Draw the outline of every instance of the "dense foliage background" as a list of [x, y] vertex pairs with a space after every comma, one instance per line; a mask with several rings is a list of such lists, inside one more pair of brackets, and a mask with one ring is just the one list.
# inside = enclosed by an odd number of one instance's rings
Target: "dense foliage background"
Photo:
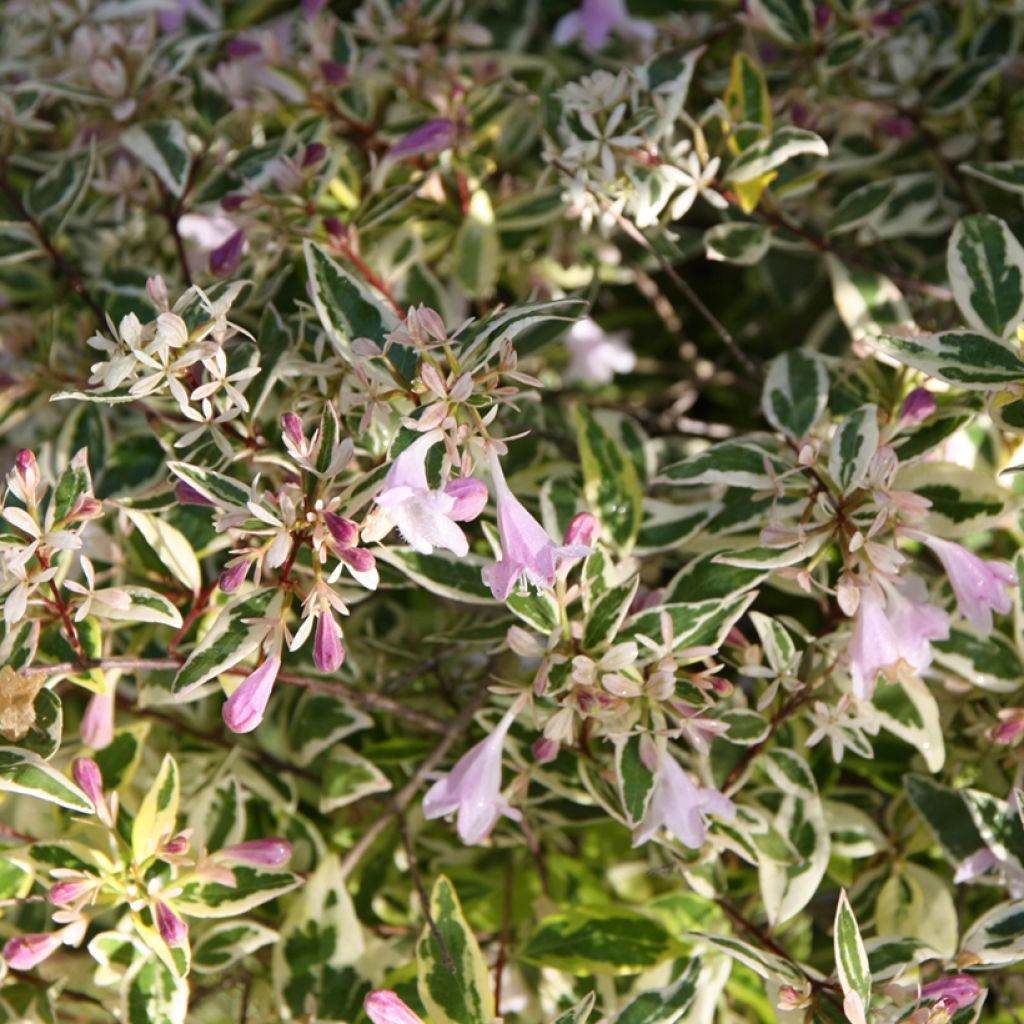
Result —
[[1018, 0], [665, 2], [506, 0], [6, 0], [0, 33], [0, 601], [0, 1021], [525, 1023], [1020, 1020], [1024, 928], [1022, 507], [1024, 344], [1024, 13]]

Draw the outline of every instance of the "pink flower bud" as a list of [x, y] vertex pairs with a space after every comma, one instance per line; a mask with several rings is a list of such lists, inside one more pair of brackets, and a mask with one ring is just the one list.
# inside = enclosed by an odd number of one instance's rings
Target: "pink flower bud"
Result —
[[364, 1000], [364, 1008], [367, 1015], [374, 1024], [423, 1024], [421, 1019], [396, 993], [385, 990], [376, 990], [368, 993]]
[[288, 441], [297, 448], [301, 448], [305, 443], [305, 438], [301, 419], [295, 413], [287, 412], [281, 416], [281, 423], [282, 431]]
[[319, 63], [320, 70], [327, 82], [333, 85], [340, 84], [347, 80], [349, 73], [349, 69], [347, 65], [325, 60]]
[[158, 930], [164, 941], [170, 946], [178, 946], [184, 944], [187, 938], [188, 930], [186, 923], [164, 902], [159, 900], [155, 903], [154, 914]]
[[72, 773], [76, 782], [94, 805], [98, 808], [104, 803], [104, 793], [102, 775], [98, 764], [90, 758], [77, 758], [72, 765]]
[[222, 209], [228, 212], [233, 212], [239, 210], [246, 200], [246, 196], [235, 193], [231, 193], [222, 198], [221, 203]]
[[325, 609], [319, 614], [314, 639], [314, 662], [320, 671], [330, 673], [336, 671], [343, 662], [345, 654], [341, 632], [331, 612]]
[[455, 499], [455, 506], [450, 513], [450, 518], [456, 521], [465, 522], [471, 521], [480, 515], [487, 503], [488, 493], [486, 485], [481, 481], [471, 477], [465, 477], [452, 480], [445, 486], [444, 493]]
[[95, 693], [90, 699], [80, 725], [80, 735], [83, 742], [94, 750], [102, 750], [113, 741], [114, 723], [115, 691], [112, 685], [108, 693]]
[[878, 124], [879, 129], [885, 134], [896, 139], [905, 140], [911, 137], [914, 132], [914, 123], [910, 118], [903, 116], [898, 116], [881, 120]]
[[27, 934], [10, 939], [3, 947], [3, 956], [9, 967], [15, 970], [29, 970], [53, 954], [62, 942], [61, 933]]
[[218, 578], [218, 588], [225, 593], [232, 593], [238, 589], [246, 577], [251, 563], [246, 558], [230, 564], [223, 569]]
[[934, 395], [924, 387], [918, 387], [909, 393], [904, 401], [901, 412], [901, 420], [907, 424], [916, 424], [932, 415], [937, 407]]
[[877, 27], [890, 28], [895, 28], [900, 26], [903, 21], [903, 15], [901, 11], [895, 8], [891, 8], [877, 14], [872, 17], [872, 24]]
[[352, 547], [343, 549], [337, 553], [342, 560], [357, 572], [370, 572], [375, 568], [376, 562], [374, 555], [368, 549]]
[[257, 42], [253, 40], [249, 40], [236, 37], [228, 41], [225, 45], [225, 53], [233, 59], [242, 59], [262, 53], [262, 46]]
[[336, 217], [326, 217], [323, 222], [325, 230], [334, 238], [343, 242], [347, 237], [348, 232], [344, 223]]
[[314, 18], [320, 13], [327, 4], [327, 0], [303, 0], [303, 12], [306, 18]]
[[181, 504], [214, 507], [214, 503], [204, 495], [189, 484], [183, 481], [179, 481], [175, 487], [175, 494], [177, 501]]
[[50, 888], [48, 895], [49, 901], [58, 906], [67, 906], [77, 901], [94, 889], [95, 883], [88, 880], [70, 880], [57, 883]]
[[67, 522], [76, 522], [98, 518], [103, 514], [102, 502], [90, 495], [83, 495], [78, 501], [67, 517]]
[[16, 471], [21, 480], [27, 500], [31, 503], [35, 501], [36, 492], [41, 482], [41, 476], [36, 458], [32, 451], [23, 448], [16, 456]]
[[272, 655], [247, 677], [229, 697], [222, 710], [222, 716], [225, 723], [230, 730], [237, 733], [248, 733], [255, 729], [262, 721], [272, 688], [280, 667], [280, 657]]
[[238, 269], [245, 244], [245, 236], [243, 231], [237, 229], [223, 244], [211, 251], [209, 258], [209, 268], [213, 274], [223, 277], [228, 276]]
[[357, 543], [359, 530], [358, 525], [351, 520], [330, 512], [324, 512], [324, 518], [333, 539], [341, 547], [346, 548], [351, 547]]
[[572, 519], [566, 530], [564, 541], [564, 545], [579, 545], [592, 547], [599, 535], [600, 525], [596, 517], [588, 512], [580, 512]]
[[560, 744], [555, 740], [543, 737], [533, 743], [532, 751], [534, 759], [537, 763], [542, 764], [549, 763], [557, 758], [560, 748]]
[[808, 109], [802, 104], [794, 102], [790, 108], [790, 116], [794, 125], [802, 127], [807, 125], [810, 120], [810, 115]]
[[980, 993], [980, 986], [977, 980], [970, 975], [960, 974], [939, 979], [922, 987], [920, 996], [924, 999], [933, 999], [942, 1003], [945, 1010], [950, 1013], [968, 1006], [976, 1001]]
[[190, 845], [191, 828], [173, 836], [164, 843], [161, 849], [161, 853], [173, 856], [180, 856], [188, 852]]
[[326, 147], [321, 143], [315, 142], [308, 145], [305, 150], [301, 164], [303, 168], [311, 167], [323, 161], [326, 155]]
[[427, 122], [406, 135], [389, 150], [388, 156], [397, 159], [420, 155], [436, 155], [451, 147], [456, 140], [456, 125], [448, 119], [435, 119]]
[[287, 862], [292, 854], [292, 846], [287, 840], [277, 837], [268, 837], [233, 845], [222, 849], [216, 853], [216, 858], [235, 861], [256, 866], [278, 866]]

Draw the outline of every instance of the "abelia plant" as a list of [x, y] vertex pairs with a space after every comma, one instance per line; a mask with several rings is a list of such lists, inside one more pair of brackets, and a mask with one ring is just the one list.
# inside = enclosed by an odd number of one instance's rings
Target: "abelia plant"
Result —
[[350, 1024], [710, 1024], [714, 1021], [1011, 1024], [1024, 1000], [1024, 557], [1020, 553], [1024, 447], [1024, 123], [1021, 10], [1009, 3], [765, 0], [712, 4], [627, 0], [336, 0], [235, 4], [220, 0], [7, 0], [0, 54], [0, 1022], [346, 1022]]

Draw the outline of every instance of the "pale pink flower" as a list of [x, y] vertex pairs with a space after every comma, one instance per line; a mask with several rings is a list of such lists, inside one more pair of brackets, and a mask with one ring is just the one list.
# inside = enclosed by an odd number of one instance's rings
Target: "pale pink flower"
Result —
[[98, 808], [104, 803], [104, 793], [102, 775], [98, 765], [95, 761], [89, 758], [78, 758], [72, 764], [72, 773], [76, 782], [93, 804]]
[[700, 848], [706, 839], [705, 814], [712, 814], [731, 821], [736, 815], [735, 806], [729, 798], [715, 789], [698, 787], [670, 753], [662, 755], [657, 778], [644, 818], [634, 829], [633, 846], [638, 846], [650, 840], [660, 828], [664, 827], [688, 848]]
[[280, 657], [275, 654], [270, 656], [243, 681], [232, 693], [224, 705], [222, 711], [223, 720], [230, 730], [237, 733], [248, 733], [255, 729], [262, 721], [273, 686], [280, 668]]
[[591, 552], [591, 548], [581, 545], [557, 545], [540, 524], [525, 508], [508, 487], [496, 453], [492, 448], [489, 452], [490, 465], [496, 493], [498, 528], [503, 557], [496, 564], [483, 568], [483, 578], [497, 600], [504, 602], [518, 581], [524, 577], [540, 588], [550, 588], [554, 583], [557, 564], [560, 559], [583, 557]]
[[480, 514], [487, 500], [486, 486], [481, 482], [470, 477], [452, 481], [443, 489], [430, 489], [426, 474], [427, 452], [445, 436], [441, 430], [426, 432], [395, 458], [375, 501], [413, 549], [422, 554], [431, 554], [435, 547], [446, 549], [463, 558], [469, 551], [468, 541], [457, 523], [471, 520]]
[[292, 854], [292, 844], [286, 840], [278, 837], [266, 837], [261, 839], [252, 840], [223, 848], [215, 853], [218, 860], [229, 860], [257, 866], [279, 866], [287, 862]]
[[323, 608], [318, 617], [314, 638], [314, 661], [320, 671], [327, 673], [335, 672], [344, 661], [345, 652], [342, 641], [342, 634], [332, 611], [328, 608]]
[[949, 634], [949, 618], [946, 612], [924, 601], [924, 588], [919, 578], [910, 576], [904, 580], [901, 587], [885, 584], [882, 588], [868, 587], [862, 591], [849, 651], [854, 696], [863, 701], [871, 698], [879, 672], [894, 682], [901, 670], [908, 670], [917, 675], [930, 665], [932, 657], [930, 641], [947, 639]]
[[566, 343], [571, 359], [566, 375], [568, 379], [597, 384], [610, 383], [615, 375], [632, 371], [636, 365], [636, 356], [626, 340], [627, 332], [606, 333], [593, 319], [585, 318], [574, 323], [566, 338]]
[[53, 933], [29, 934], [17, 936], [7, 941], [3, 948], [3, 957], [9, 967], [15, 970], [30, 970], [53, 954], [62, 944], [62, 932], [51, 932]]
[[903, 424], [910, 425], [918, 423], [929, 417], [936, 411], [937, 405], [934, 395], [927, 389], [922, 387], [917, 387], [908, 394], [903, 403], [900, 418]]
[[518, 705], [514, 705], [505, 715], [491, 734], [466, 753], [455, 765], [450, 772], [435, 783], [424, 797], [423, 810], [427, 819], [436, 819], [458, 810], [457, 830], [462, 841], [468, 845], [479, 844], [488, 837], [502, 814], [518, 822], [522, 814], [508, 804], [501, 792], [503, 743], [518, 711]]
[[426, 122], [409, 133], [391, 147], [387, 155], [388, 159], [396, 160], [418, 155], [436, 155], [453, 146], [457, 137], [457, 126], [449, 119], [435, 119]]
[[969, 975], [961, 974], [941, 978], [923, 986], [920, 992], [920, 998], [934, 1000], [949, 1014], [973, 1004], [980, 994], [980, 986], [977, 980]]
[[364, 1000], [364, 1009], [367, 1015], [374, 1024], [423, 1024], [422, 1020], [395, 992], [384, 990], [376, 990], [368, 993]]
[[655, 27], [646, 20], [630, 17], [625, 0], [583, 0], [578, 10], [570, 13], [561, 18], [555, 26], [553, 40], [556, 45], [563, 46], [581, 36], [587, 46], [597, 51], [606, 45], [611, 34], [615, 33], [625, 38], [649, 40], [655, 37]]
[[83, 742], [94, 750], [102, 750], [112, 742], [114, 730], [114, 714], [116, 690], [115, 686], [109, 683], [106, 692], [94, 694], [90, 699], [80, 725], [80, 735]]
[[921, 534], [916, 536], [931, 548], [941, 562], [956, 596], [960, 613], [977, 629], [986, 633], [991, 631], [993, 623], [992, 611], [1004, 614], [1011, 610], [1012, 602], [1007, 587], [1016, 586], [1018, 579], [1015, 570], [1005, 562], [983, 560], [960, 544]]

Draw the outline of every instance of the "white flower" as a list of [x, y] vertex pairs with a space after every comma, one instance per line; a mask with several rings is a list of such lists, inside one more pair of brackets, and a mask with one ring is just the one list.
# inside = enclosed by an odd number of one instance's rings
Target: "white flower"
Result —
[[572, 360], [566, 375], [571, 380], [580, 380], [601, 385], [610, 382], [616, 373], [627, 373], [633, 370], [636, 364], [636, 357], [626, 340], [629, 335], [625, 332], [607, 333], [594, 321], [588, 317], [574, 323], [565, 340]]
[[721, 161], [717, 156], [704, 165], [695, 151], [691, 150], [686, 156], [685, 167], [666, 165], [663, 169], [664, 177], [674, 185], [682, 187], [682, 191], [673, 200], [669, 213], [670, 219], [674, 221], [679, 219], [687, 213], [699, 194], [716, 209], [726, 209], [729, 203], [714, 188], [714, 181]]

